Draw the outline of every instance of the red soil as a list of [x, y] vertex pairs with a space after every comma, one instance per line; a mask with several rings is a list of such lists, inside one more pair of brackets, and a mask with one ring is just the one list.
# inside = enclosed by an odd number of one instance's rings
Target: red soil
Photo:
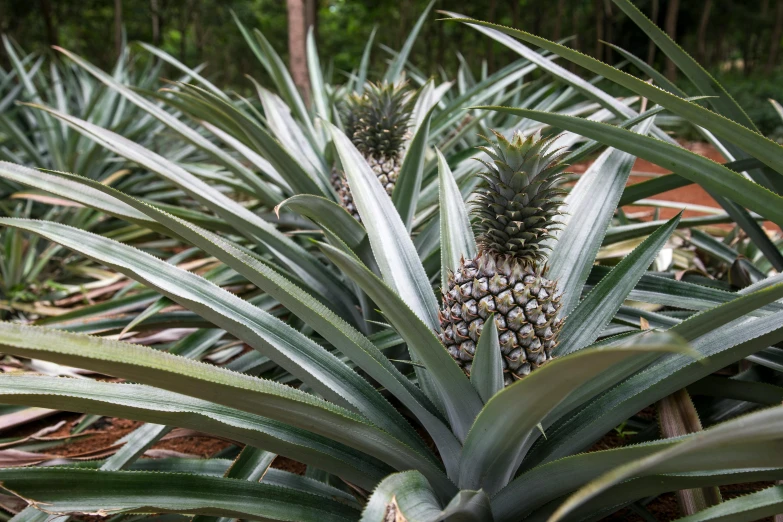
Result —
[[[721, 208], [710, 195], [700, 186], [693, 184], [659, 194], [649, 199], [662, 200], [717, 208]], [[671, 172], [642, 159], [636, 159], [628, 184], [634, 184], [651, 178], [633, 174], [636, 173], [667, 174]], [[687, 149], [720, 163], [725, 163], [725, 159], [716, 149], [709, 144], [702, 142], [683, 142], [682, 145]], [[587, 161], [570, 166], [569, 171], [579, 174], [585, 172], [592, 161]], [[623, 208], [627, 213], [653, 212], [653, 207], [627, 206]], [[660, 219], [669, 219], [678, 213], [677, 209], [660, 208]], [[683, 217], [692, 217], [703, 216], [703, 213], [688, 210], [683, 213]], [[775, 225], [766, 221], [764, 227], [769, 230], [780, 229]]]

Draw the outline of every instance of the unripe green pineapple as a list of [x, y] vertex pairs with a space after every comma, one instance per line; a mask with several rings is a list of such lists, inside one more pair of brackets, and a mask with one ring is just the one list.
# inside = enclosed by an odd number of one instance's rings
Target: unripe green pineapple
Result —
[[465, 372], [469, 374], [479, 337], [485, 321], [493, 314], [498, 328], [505, 384], [509, 385], [550, 360], [563, 322], [558, 317], [560, 295], [556, 282], [546, 279], [546, 241], [554, 237], [549, 233], [556, 228], [564, 191], [558, 188], [566, 166], [560, 162], [562, 150], [552, 148], [552, 140], [535, 135], [526, 138], [520, 133], [514, 135], [510, 141], [496, 132], [496, 141], [487, 140], [490, 146], [481, 148], [490, 156], [492, 162], [484, 162], [488, 170], [481, 174], [485, 182], [479, 190], [473, 210], [479, 252], [474, 259], [463, 260], [458, 268], [449, 275], [441, 312], [441, 341]]
[[[378, 85], [370, 84], [362, 96], [351, 96], [343, 112], [343, 116], [345, 131], [384, 187], [388, 195], [392, 195], [402, 163], [402, 157], [409, 135], [408, 130], [412, 107], [413, 96], [411, 91], [402, 84], [395, 85], [386, 83]], [[358, 219], [359, 217], [345, 176], [333, 170], [332, 177], [332, 184], [340, 197], [343, 207]]]

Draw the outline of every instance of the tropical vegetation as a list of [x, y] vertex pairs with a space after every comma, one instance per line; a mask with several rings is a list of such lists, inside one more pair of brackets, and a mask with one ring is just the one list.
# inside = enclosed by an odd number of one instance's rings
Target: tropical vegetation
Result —
[[[107, 415], [142, 422], [115, 449], [98, 457], [59, 459], [44, 452], [62, 443], [43, 432], [5, 439], [1, 450], [11, 464], [0, 469], [0, 488], [28, 506], [3, 515], [17, 522], [89, 515], [131, 520], [159, 516], [205, 520], [517, 521], [598, 520], [615, 515], [655, 519], [645, 506], [664, 493], [676, 492], [682, 521], [756, 520], [783, 512], [783, 372], [782, 146], [765, 136], [723, 86], [628, 0], [611, 0], [690, 82], [683, 88], [628, 50], [615, 50], [642, 73], [638, 76], [535, 34], [427, 6], [386, 67], [378, 66], [372, 37], [341, 82], [327, 81], [313, 30], [306, 36], [309, 104], [270, 39], [235, 15], [236, 29], [264, 71], [265, 79], [250, 78], [253, 96], [227, 89], [157, 46], [139, 43], [140, 61], [127, 47], [110, 73], [65, 48], [57, 61], [23, 54], [13, 40], [3, 41], [13, 68], [0, 71], [0, 187], [3, 191], [0, 346], [9, 370], [0, 375], [0, 419], [60, 411], [87, 413], [65, 439], [70, 440]], [[452, 76], [428, 76], [410, 62], [413, 45], [429, 22], [476, 34], [507, 48], [516, 58], [496, 71], [477, 74], [463, 61]], [[207, 460], [178, 455], [142, 458], [177, 427], [229, 440], [228, 450]], [[660, 195], [694, 183], [707, 191], [720, 208], [696, 208], [704, 216], [660, 218], [674, 204]], [[684, 128], [712, 145], [726, 160], [720, 164], [685, 148], [677, 138]], [[629, 185], [637, 158], [672, 172]], [[720, 486], [748, 484], [747, 495], [726, 499]], [[303, 474], [273, 466], [283, 456], [307, 467]], [[163, 63], [182, 77], [160, 83]], [[624, 441], [596, 452], [607, 434]], [[568, 168], [587, 160], [590, 166], [579, 175]]]

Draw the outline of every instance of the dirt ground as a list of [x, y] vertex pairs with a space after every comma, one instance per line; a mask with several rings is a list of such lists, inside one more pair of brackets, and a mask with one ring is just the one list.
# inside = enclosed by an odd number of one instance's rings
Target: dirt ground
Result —
[[[654, 199], [720, 208], [711, 196], [700, 186], [692, 184], [654, 196]], [[629, 184], [634, 184], [651, 178], [641, 175], [633, 175], [634, 173], [655, 174], [666, 174], [671, 172], [642, 159], [637, 159], [632, 169], [632, 173], [629, 179]], [[687, 149], [721, 163], [726, 161], [721, 154], [709, 144], [698, 142], [683, 142], [682, 145]], [[592, 162], [588, 161], [572, 165], [567, 171], [581, 174], [587, 170]], [[678, 211], [674, 209], [661, 209], [660, 214], [661, 219], [667, 219], [673, 217]], [[652, 211], [651, 207], [632, 206], [625, 209], [633, 212]], [[693, 211], [685, 211], [682, 217], [691, 217], [704, 215]]]

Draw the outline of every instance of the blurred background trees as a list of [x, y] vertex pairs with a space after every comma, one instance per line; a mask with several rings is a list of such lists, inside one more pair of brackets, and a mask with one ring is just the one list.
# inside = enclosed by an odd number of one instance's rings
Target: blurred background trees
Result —
[[[284, 55], [289, 47], [303, 51], [305, 30], [289, 33], [289, 11], [295, 10], [296, 28], [313, 26], [323, 64], [336, 79], [354, 67], [374, 26], [378, 24], [376, 52], [384, 54], [386, 47], [397, 49], [429, 0], [0, 0], [0, 31], [15, 40], [25, 51], [48, 52], [49, 45], [60, 45], [86, 57], [103, 68], [111, 67], [123, 37], [118, 28], [124, 27], [128, 41], [140, 40], [152, 42], [191, 66], [205, 61], [211, 78], [242, 91], [250, 87], [244, 75], [263, 76], [231, 17], [232, 9], [246, 25], [260, 28]], [[783, 0], [638, 0], [634, 3], [722, 80], [756, 120], [778, 121], [765, 104], [766, 97], [781, 97], [780, 50], [783, 33]], [[603, 42], [612, 42], [645, 59], [674, 78], [675, 70], [609, 0], [437, 0], [435, 7], [519, 28], [553, 39], [571, 37], [568, 45], [610, 63], [618, 63], [620, 56]], [[410, 61], [427, 74], [446, 73], [450, 78], [461, 60], [467, 62], [477, 75], [483, 66], [491, 72], [513, 60], [509, 50], [455, 23], [437, 22], [435, 13], [414, 47]], [[0, 66], [7, 67], [7, 58], [0, 49]], [[456, 48], [467, 50], [463, 56], [452, 51]]]

